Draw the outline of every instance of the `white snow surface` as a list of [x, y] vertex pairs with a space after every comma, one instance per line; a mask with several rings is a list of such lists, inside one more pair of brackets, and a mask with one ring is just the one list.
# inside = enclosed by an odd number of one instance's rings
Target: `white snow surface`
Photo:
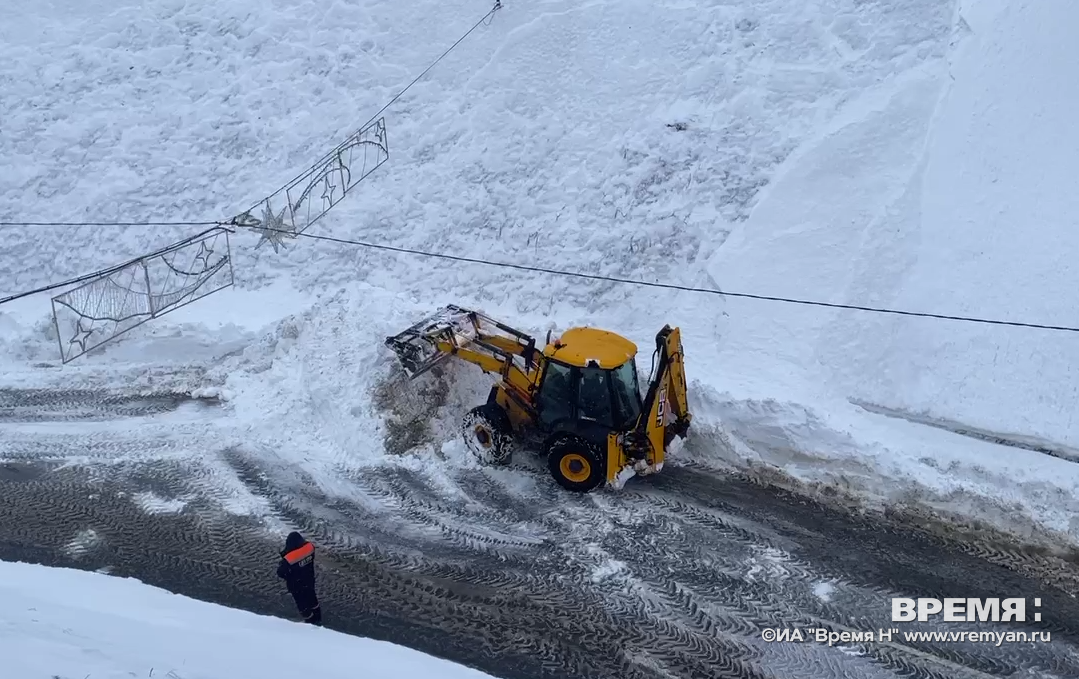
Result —
[[[391, 159], [313, 229], [316, 233], [460, 255], [740, 292], [1074, 325], [1076, 177], [1079, 173], [1079, 133], [1071, 122], [1079, 48], [1068, 32], [1079, 21], [1079, 6], [1067, 0], [746, 1], [620, 0], [508, 2], [386, 112]], [[664, 322], [682, 326], [695, 417], [693, 434], [673, 460], [748, 470], [803, 490], [828, 489], [867, 507], [898, 506], [986, 524], [1039, 544], [1079, 545], [1079, 464], [1027, 448], [1047, 448], [1066, 456], [1079, 445], [1074, 413], [1079, 338], [1071, 334], [797, 306], [680, 291], [591, 282], [299, 239], [278, 255], [243, 232], [232, 238], [237, 286], [135, 330], [112, 346], [59, 368], [46, 296], [0, 307], [0, 356], [5, 384], [17, 386], [123, 385], [147, 390], [178, 387], [228, 400], [231, 423], [201, 436], [258, 449], [282, 464], [301, 464], [333, 493], [340, 471], [371, 464], [423, 465], [432, 452], [389, 457], [381, 445], [387, 409], [376, 397], [394, 363], [381, 341], [446, 302], [474, 306], [535, 334], [582, 323], [610, 327], [639, 342], [646, 366], [654, 334]], [[485, 0], [346, 3], [151, 0], [139, 3], [54, 2], [13, 9], [0, 30], [0, 220], [216, 219], [238, 213], [294, 176], [366, 120], [491, 7]], [[172, 228], [44, 227], [0, 231], [0, 294], [15, 292], [135, 257], [197, 230]], [[460, 366], [447, 403], [431, 409], [434, 455], [445, 464], [470, 464], [455, 437], [454, 421], [487, 391], [478, 370]], [[997, 445], [924, 424], [937, 421], [1028, 445]], [[190, 444], [133, 453], [147, 457], [206, 449], [192, 430]], [[507, 483], [526, 491], [532, 480], [498, 470]], [[24, 438], [39, 434], [23, 425], [2, 425]], [[234, 511], [259, 511], [238, 495]]]
[[363, 638], [194, 600], [130, 579], [77, 570], [53, 568], [21, 563], [0, 562], [0, 592], [5, 603], [0, 613], [0, 650], [6, 658], [4, 676], [10, 679], [116, 679], [132, 677], [162, 677], [168, 679], [254, 679], [312, 673], [329, 678], [355, 677], [361, 665], [363, 676], [378, 679], [482, 679], [490, 675], [390, 643]]

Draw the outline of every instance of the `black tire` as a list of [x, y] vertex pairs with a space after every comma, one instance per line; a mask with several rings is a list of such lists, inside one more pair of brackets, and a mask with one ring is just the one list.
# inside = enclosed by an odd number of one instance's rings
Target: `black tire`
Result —
[[510, 463], [512, 456], [512, 425], [506, 412], [496, 403], [488, 403], [472, 409], [462, 420], [462, 434], [467, 448], [478, 460], [485, 464], [506, 465]]
[[594, 445], [577, 436], [563, 435], [554, 439], [547, 448], [549, 470], [557, 482], [564, 488], [573, 492], [588, 493], [603, 484], [606, 478], [604, 461], [606, 456]]

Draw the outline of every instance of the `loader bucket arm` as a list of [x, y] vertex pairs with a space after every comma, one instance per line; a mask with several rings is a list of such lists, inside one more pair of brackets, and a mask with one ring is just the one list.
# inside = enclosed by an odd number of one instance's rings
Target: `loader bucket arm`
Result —
[[411, 380], [454, 356], [477, 365], [486, 372], [497, 373], [518, 386], [525, 386], [531, 382], [531, 377], [535, 371], [537, 353], [534, 339], [479, 312], [449, 305], [413, 325], [404, 331], [385, 340], [386, 345], [394, 351]]
[[658, 465], [663, 463], [667, 447], [675, 436], [685, 437], [692, 418], [688, 408], [687, 388], [683, 358], [683, 352], [679, 328], [664, 327], [656, 336], [656, 365], [643, 404], [642, 413], [636, 427], [636, 432], [648, 438], [653, 457], [652, 463]]

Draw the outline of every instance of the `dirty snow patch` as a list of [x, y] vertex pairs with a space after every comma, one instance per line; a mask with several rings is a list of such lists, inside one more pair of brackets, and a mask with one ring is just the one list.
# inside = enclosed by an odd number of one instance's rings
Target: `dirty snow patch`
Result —
[[67, 555], [74, 558], [79, 558], [103, 543], [104, 539], [98, 532], [92, 529], [85, 529], [80, 531], [65, 545], [64, 550]]
[[626, 563], [622, 561], [613, 559], [608, 559], [593, 570], [591, 580], [594, 584], [605, 581], [628, 572], [628, 568]]
[[133, 499], [143, 512], [153, 515], [166, 514], [175, 514], [181, 512], [187, 504], [186, 500], [162, 498], [151, 492], [147, 491], [136, 494]]
[[813, 589], [813, 594], [825, 602], [830, 602], [835, 589], [834, 585], [831, 582], [823, 581], [816, 584]]

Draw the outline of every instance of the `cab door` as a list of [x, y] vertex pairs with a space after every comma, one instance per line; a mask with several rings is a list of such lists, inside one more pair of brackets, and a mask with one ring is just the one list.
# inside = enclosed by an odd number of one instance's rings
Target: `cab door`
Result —
[[574, 422], [576, 413], [577, 395], [579, 376], [576, 369], [566, 365], [549, 360], [540, 383], [535, 401], [538, 413], [538, 421], [541, 429], [548, 430]]

